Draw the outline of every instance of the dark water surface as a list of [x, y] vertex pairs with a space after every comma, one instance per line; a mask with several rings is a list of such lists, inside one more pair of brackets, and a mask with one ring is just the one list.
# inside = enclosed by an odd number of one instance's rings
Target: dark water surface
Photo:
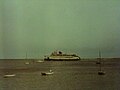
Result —
[[[31, 60], [28, 65], [24, 63], [28, 61], [22, 60], [1, 60], [0, 63], [0, 90], [120, 90], [120, 61], [118, 60], [114, 60], [110, 61], [108, 60], [104, 61], [102, 68], [106, 73], [105, 75], [101, 76], [97, 74], [99, 68], [95, 61], [53, 61], [47, 61], [39, 63]], [[54, 72], [54, 74], [52, 75], [47, 76], [43, 76], [42, 77], [41, 72], [45, 71], [49, 71], [51, 68]], [[16, 74], [16, 76], [14, 77], [4, 78], [5, 73], [6, 74]]]

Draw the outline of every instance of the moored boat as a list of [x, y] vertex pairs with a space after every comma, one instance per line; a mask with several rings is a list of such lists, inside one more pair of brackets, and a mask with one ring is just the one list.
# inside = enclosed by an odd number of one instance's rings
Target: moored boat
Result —
[[35, 62], [40, 63], [45, 62], [42, 60], [39, 60]]
[[49, 72], [41, 72], [41, 75], [52, 75], [54, 73], [51, 69]]
[[8, 74], [4, 75], [4, 78], [15, 77], [17, 75], [15, 74]]
[[98, 71], [98, 75], [105, 75], [105, 72], [103, 71]]
[[105, 73], [102, 69], [102, 65], [101, 60], [102, 60], [101, 56], [101, 52], [99, 50], [99, 61], [98, 65], [99, 63], [99, 68], [98, 75], [105, 75]]

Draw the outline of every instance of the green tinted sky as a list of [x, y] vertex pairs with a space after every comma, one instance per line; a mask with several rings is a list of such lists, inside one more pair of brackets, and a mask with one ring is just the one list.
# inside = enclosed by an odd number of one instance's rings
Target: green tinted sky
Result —
[[32, 58], [36, 58], [41, 57], [46, 54], [50, 54], [52, 51], [57, 50], [61, 50], [65, 52], [76, 53], [82, 57], [96, 57], [98, 56], [98, 52], [99, 48], [101, 50], [104, 57], [119, 57], [120, 50], [119, 45], [120, 47], [120, 39], [119, 41], [120, 35], [120, 0], [0, 0], [0, 58], [23, 58], [25, 57], [25, 53], [28, 52], [28, 56]]

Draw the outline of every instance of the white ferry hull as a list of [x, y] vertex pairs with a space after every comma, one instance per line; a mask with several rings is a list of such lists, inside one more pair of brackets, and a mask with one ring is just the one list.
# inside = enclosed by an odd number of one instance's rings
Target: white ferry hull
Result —
[[48, 61], [73, 61], [80, 60], [80, 58], [78, 57], [73, 57], [69, 58], [65, 57], [48, 57], [43, 60]]

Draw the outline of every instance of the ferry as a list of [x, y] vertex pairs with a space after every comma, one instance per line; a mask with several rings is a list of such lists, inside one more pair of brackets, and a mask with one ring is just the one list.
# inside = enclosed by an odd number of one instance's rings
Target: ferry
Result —
[[65, 54], [61, 51], [55, 51], [49, 56], [45, 56], [44, 59], [46, 61], [73, 61], [80, 60], [80, 57], [75, 54]]

